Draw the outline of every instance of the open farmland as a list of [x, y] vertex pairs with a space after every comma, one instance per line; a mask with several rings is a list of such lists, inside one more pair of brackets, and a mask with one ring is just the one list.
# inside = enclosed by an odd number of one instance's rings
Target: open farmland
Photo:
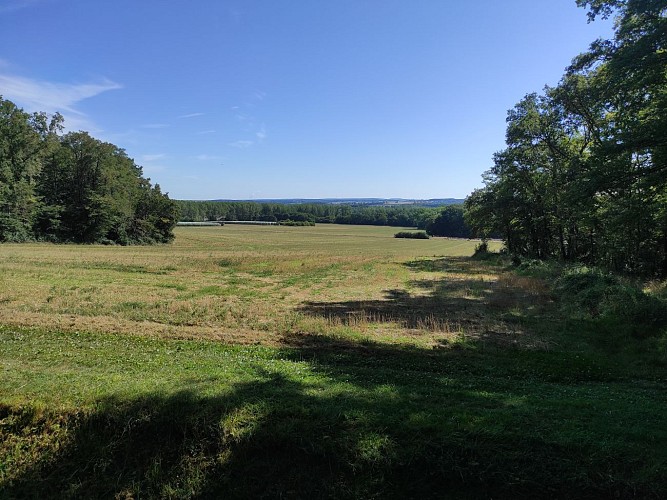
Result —
[[178, 228], [173, 246], [123, 247], [32, 244], [0, 245], [0, 497], [145, 498], [230, 497], [351, 498], [661, 497], [667, 494], [667, 418], [664, 343], [622, 339], [593, 321], [563, 315], [542, 278], [514, 273], [500, 258], [471, 259], [476, 242], [444, 239], [414, 240], [392, 238], [395, 228], [330, 225], [311, 228], [271, 227]]
[[[183, 338], [212, 338], [230, 342], [275, 344], [285, 335], [302, 333], [347, 334], [364, 332], [371, 337], [389, 335], [400, 341], [410, 331], [415, 341], [433, 342], [433, 331], [454, 327], [450, 317], [437, 310], [419, 310], [408, 319], [402, 311], [395, 311], [390, 295], [397, 293], [418, 297], [429, 296], [435, 283], [429, 283], [434, 274], [406, 264], [427, 256], [470, 256], [476, 241], [437, 238], [426, 241], [412, 242], [391, 238], [397, 228], [331, 225], [310, 228], [238, 226], [189, 228], [177, 228], [174, 245], [149, 247], [123, 247], [31, 244], [0, 246], [0, 314], [5, 324], [56, 328], [60, 330], [136, 333]], [[462, 288], [459, 292], [474, 294], [483, 289], [485, 276], [479, 275], [468, 292]], [[345, 312], [335, 304], [349, 303], [353, 309]], [[385, 300], [388, 307], [375, 307]], [[487, 275], [487, 284], [496, 277]]]

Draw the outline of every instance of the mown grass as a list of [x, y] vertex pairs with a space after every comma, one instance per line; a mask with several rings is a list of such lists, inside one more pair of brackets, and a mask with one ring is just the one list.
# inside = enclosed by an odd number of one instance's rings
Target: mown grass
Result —
[[394, 228], [326, 225], [314, 228], [233, 226], [221, 228], [176, 228], [177, 238], [173, 245], [153, 247], [118, 247], [62, 245], [5, 245], [0, 247], [0, 311], [5, 323], [71, 331], [82, 330], [104, 332], [142, 333], [172, 337], [211, 338], [240, 342], [275, 344], [283, 334], [315, 329], [324, 331], [337, 326], [322, 318], [316, 319], [296, 311], [301, 304], [309, 300], [335, 301], [343, 299], [364, 298], [381, 300], [386, 290], [405, 287], [412, 274], [402, 263], [422, 256], [435, 255], [463, 256], [472, 254], [475, 243], [470, 241], [439, 239], [418, 242], [396, 241], [393, 237]]
[[[516, 275], [500, 258], [470, 259], [475, 242], [396, 240], [381, 228], [281, 228], [275, 233], [236, 227], [228, 233], [201, 228], [181, 230], [173, 247], [117, 248], [36, 245], [0, 247], [3, 297], [0, 339], [0, 498], [119, 498], [444, 498], [661, 498], [667, 494], [666, 335], [640, 338], [602, 318], [568, 315], [546, 281], [533, 275]], [[29, 291], [41, 281], [58, 308], [78, 306], [77, 313], [46, 309]], [[165, 331], [143, 318], [154, 313], [155, 301], [164, 301]], [[182, 323], [185, 308], [190, 308], [193, 324]], [[62, 322], [63, 328], [42, 323], [42, 317]], [[11, 274], [28, 276], [24, 289]], [[58, 295], [70, 292], [69, 303]], [[234, 334], [237, 323], [246, 329]], [[266, 240], [265, 256], [259, 249]]]

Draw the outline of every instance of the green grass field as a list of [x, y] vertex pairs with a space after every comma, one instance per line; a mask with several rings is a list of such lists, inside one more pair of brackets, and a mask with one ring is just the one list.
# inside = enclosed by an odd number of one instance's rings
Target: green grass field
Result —
[[394, 227], [317, 226], [312, 228], [229, 226], [222, 228], [178, 228], [174, 245], [153, 247], [119, 247], [31, 244], [0, 247], [0, 498], [388, 498], [659, 498], [667, 495], [667, 416], [665, 343], [659, 339], [638, 340], [596, 320], [565, 316], [542, 279], [515, 274], [500, 258], [471, 259], [476, 242], [443, 239], [415, 240], [393, 238]]

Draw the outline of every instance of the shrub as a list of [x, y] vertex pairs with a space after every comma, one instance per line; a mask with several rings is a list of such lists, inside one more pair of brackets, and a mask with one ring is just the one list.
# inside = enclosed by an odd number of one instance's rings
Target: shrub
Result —
[[660, 333], [667, 325], [667, 303], [656, 296], [650, 295], [632, 284], [623, 282], [618, 276], [585, 267], [579, 267], [569, 270], [556, 281], [554, 290], [564, 307], [576, 315], [605, 319], [619, 328], [628, 329], [634, 336], [645, 337]]
[[409, 231], [402, 231], [395, 234], [394, 237], [397, 238], [423, 239], [428, 239], [430, 238], [428, 234], [424, 231], [411, 232]]
[[528, 276], [545, 279], [556, 279], [560, 277], [562, 273], [562, 265], [554, 261], [548, 261], [537, 259], [522, 259], [514, 254], [511, 261], [518, 274]]
[[475, 246], [474, 255], [475, 256], [481, 256], [485, 255], [489, 253], [488, 243], [486, 240], [482, 240], [480, 243]]
[[289, 226], [315, 226], [315, 223], [311, 221], [300, 221], [288, 220], [284, 220], [279, 223], [280, 225]]

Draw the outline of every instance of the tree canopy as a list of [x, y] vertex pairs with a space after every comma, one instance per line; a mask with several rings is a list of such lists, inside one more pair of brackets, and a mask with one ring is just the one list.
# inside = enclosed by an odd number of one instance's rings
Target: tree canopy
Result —
[[161, 191], [159, 185], [152, 186], [149, 179], [143, 177], [141, 168], [118, 146], [95, 139], [85, 132], [73, 132], [62, 135], [63, 119], [59, 114], [50, 117], [43, 113], [28, 114], [11, 102], [0, 97], [0, 241], [15, 241], [41, 240], [58, 242], [111, 243], [125, 244], [169, 242], [173, 237], [172, 230], [178, 218], [178, 206]]
[[590, 22], [599, 17], [616, 17], [613, 39], [595, 41], [587, 51], [575, 57], [558, 86], [545, 88], [544, 93], [528, 95], [509, 112], [507, 118], [506, 148], [495, 155], [493, 167], [484, 174], [485, 186], [472, 194], [465, 203], [466, 217], [475, 234], [483, 236], [495, 231], [502, 235], [510, 252], [532, 257], [579, 260], [634, 274], [667, 276], [667, 18], [667, 0], [577, 0], [579, 5], [587, 8]]

